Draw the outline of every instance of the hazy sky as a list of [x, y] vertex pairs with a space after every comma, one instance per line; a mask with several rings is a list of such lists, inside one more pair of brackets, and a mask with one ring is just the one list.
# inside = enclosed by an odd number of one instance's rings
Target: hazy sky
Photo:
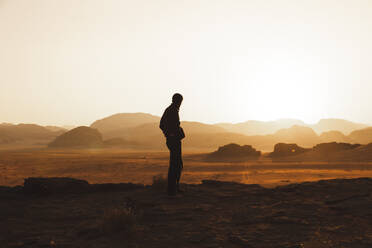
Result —
[[372, 124], [371, 102], [372, 96], [372, 0], [186, 0], [135, 0], [0, 0], [0, 122], [54, 124], [89, 124], [95, 120], [118, 112], [144, 112], [161, 115], [174, 92], [181, 92], [185, 97], [181, 112], [181, 119], [208, 122], [237, 122], [251, 119], [266, 120], [281, 118], [297, 118], [309, 122], [314, 122], [321, 118], [336, 117]]

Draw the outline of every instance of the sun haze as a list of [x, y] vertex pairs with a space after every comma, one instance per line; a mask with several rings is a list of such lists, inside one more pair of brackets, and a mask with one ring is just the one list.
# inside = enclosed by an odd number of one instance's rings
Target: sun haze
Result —
[[281, 118], [295, 118], [310, 122], [314, 122], [321, 118], [337, 117], [371, 124], [370, 103], [372, 88], [372, 32], [371, 1], [322, 0], [306, 1], [283, 0], [279, 1], [207, 0], [172, 1], [168, 0], [153, 1], [77, 0], [52, 1], [46, 0], [1, 0], [0, 5], [0, 107], [1, 122], [30, 122], [44, 124], [90, 124], [95, 120], [118, 112], [146, 112], [160, 116], [174, 92], [181, 92], [185, 98], [182, 110], [182, 119], [206, 122], [237, 122], [251, 119], [266, 120]]

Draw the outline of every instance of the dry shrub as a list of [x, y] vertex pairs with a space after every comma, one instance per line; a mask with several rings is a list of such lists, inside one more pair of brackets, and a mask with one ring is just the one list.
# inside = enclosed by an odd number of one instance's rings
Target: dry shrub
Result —
[[105, 233], [111, 233], [124, 232], [129, 234], [133, 234], [135, 232], [137, 224], [137, 218], [136, 214], [133, 209], [129, 208], [111, 208], [105, 210], [103, 216], [102, 227], [102, 231]]
[[159, 189], [163, 189], [167, 187], [167, 179], [162, 175], [155, 175], [153, 178], [152, 187]]

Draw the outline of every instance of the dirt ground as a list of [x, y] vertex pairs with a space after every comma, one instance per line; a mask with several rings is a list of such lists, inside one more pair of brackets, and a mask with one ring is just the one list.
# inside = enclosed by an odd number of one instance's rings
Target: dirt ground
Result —
[[[261, 186], [214, 181], [205, 181], [201, 184], [181, 185], [185, 192], [175, 197], [168, 197], [162, 187], [144, 187], [132, 190], [61, 194], [42, 196], [25, 194], [21, 188], [0, 187], [0, 245], [5, 248], [38, 247], [67, 247], [107, 248], [126, 247], [193, 247], [298, 248], [372, 248], [372, 179], [337, 179], [267, 188]], [[125, 210], [130, 206], [133, 219], [127, 219], [128, 215], [114, 215], [115, 219], [108, 222], [104, 222], [108, 209]], [[104, 229], [105, 224], [115, 224], [113, 229]]]
[[[0, 150], [0, 185], [9, 186], [22, 185], [25, 177], [69, 177], [87, 180], [91, 183], [110, 183], [129, 182], [147, 184], [151, 184], [154, 176], [159, 175], [166, 176], [168, 165], [168, 153], [164, 151], [149, 151], [109, 150], [60, 150], [38, 149], [26, 149], [22, 150]], [[216, 163], [202, 161], [196, 152], [184, 152], [184, 167], [182, 182], [187, 183], [199, 183], [205, 179], [225, 181], [232, 181], [251, 184], [258, 184], [267, 187], [307, 181], [314, 181], [323, 179], [344, 178], [372, 177], [372, 163], [311, 163], [307, 162], [299, 163], [275, 163], [264, 159], [253, 162], [227, 163], [226, 162]]]

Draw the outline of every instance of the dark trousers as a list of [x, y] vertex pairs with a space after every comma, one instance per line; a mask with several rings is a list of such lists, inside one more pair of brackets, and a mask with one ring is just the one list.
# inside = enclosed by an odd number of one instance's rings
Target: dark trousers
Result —
[[167, 138], [166, 144], [170, 152], [170, 157], [168, 175], [168, 194], [176, 194], [178, 188], [182, 170], [183, 168], [182, 154], [181, 145], [181, 140], [174, 138]]

